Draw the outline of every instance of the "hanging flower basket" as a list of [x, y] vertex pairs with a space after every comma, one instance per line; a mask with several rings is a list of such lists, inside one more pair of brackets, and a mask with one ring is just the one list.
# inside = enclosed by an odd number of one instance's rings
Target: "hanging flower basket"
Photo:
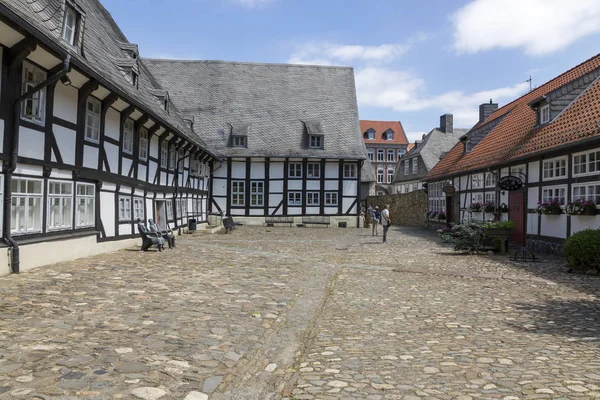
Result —
[[507, 207], [506, 203], [502, 203], [499, 207], [498, 211], [502, 213], [504, 212], [508, 212], [509, 210], [508, 205]]
[[581, 199], [578, 199], [568, 203], [565, 207], [565, 213], [572, 216], [581, 215], [590, 215], [592, 216], [597, 214], [597, 210], [595, 202]]

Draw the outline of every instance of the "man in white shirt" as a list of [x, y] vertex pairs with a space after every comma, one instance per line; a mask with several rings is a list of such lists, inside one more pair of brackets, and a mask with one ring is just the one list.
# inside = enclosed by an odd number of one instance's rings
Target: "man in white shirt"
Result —
[[389, 209], [389, 204], [384, 207], [384, 209], [381, 214], [381, 221], [383, 229], [383, 243], [386, 243], [387, 237], [387, 232], [391, 224], [391, 221]]

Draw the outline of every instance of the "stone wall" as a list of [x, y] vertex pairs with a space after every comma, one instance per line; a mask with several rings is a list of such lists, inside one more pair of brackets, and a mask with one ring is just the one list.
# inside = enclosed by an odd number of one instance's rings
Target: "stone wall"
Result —
[[386, 204], [390, 204], [390, 211], [393, 225], [418, 226], [424, 226], [425, 222], [424, 214], [428, 211], [428, 197], [424, 190], [418, 190], [404, 194], [398, 194], [379, 196], [369, 196], [367, 199], [367, 205], [378, 206], [382, 209]]

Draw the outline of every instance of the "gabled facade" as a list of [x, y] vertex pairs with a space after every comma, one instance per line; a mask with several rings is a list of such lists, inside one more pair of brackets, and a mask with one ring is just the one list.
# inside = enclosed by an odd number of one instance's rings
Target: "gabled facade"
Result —
[[376, 181], [375, 188], [376, 195], [395, 193], [393, 182], [393, 177], [395, 173], [396, 164], [399, 158], [403, 156], [407, 151], [408, 143], [403, 127], [399, 121], [383, 121], [361, 120], [360, 127], [367, 152], [368, 159], [374, 171]]
[[216, 158], [186, 124], [179, 112], [155, 81], [139, 56], [137, 46], [128, 41], [99, 1], [45, 0], [30, 1], [6, 0], [0, 3], [0, 139], [2, 166], [0, 177], [0, 198], [6, 206], [0, 211], [1, 231], [8, 256], [0, 258], [0, 274], [22, 271], [37, 266], [130, 246], [139, 243], [135, 220], [152, 218], [164, 227], [169, 223], [172, 228], [186, 225], [190, 218], [206, 222], [209, 196], [209, 171]]
[[422, 183], [429, 172], [439, 161], [458, 141], [460, 137], [467, 133], [468, 129], [456, 129], [453, 125], [453, 114], [445, 114], [440, 117], [440, 125], [432, 130], [419, 141], [415, 142], [414, 146], [398, 160], [393, 181], [396, 189], [395, 193], [407, 193], [423, 188]]
[[147, 64], [162, 87], [167, 90], [175, 104], [193, 120], [193, 129], [223, 161], [211, 168], [211, 211], [228, 214], [248, 224], [264, 224], [265, 217], [282, 215], [298, 217], [297, 223], [301, 222], [300, 216], [329, 216], [334, 227], [343, 222], [346, 226], [356, 226], [358, 222], [362, 167], [365, 157], [360, 135], [353, 68], [212, 61], [146, 60]]
[[[499, 109], [491, 102], [480, 106], [480, 120], [427, 176], [430, 207], [438, 211], [445, 211], [450, 221], [458, 222], [470, 219], [494, 219], [491, 205], [502, 219], [514, 220], [513, 242], [526, 245], [534, 250], [560, 252], [563, 241], [574, 233], [584, 229], [600, 227], [600, 217], [593, 215], [568, 215], [564, 213], [565, 204], [577, 200], [585, 200], [600, 203], [600, 110], [600, 56], [595, 56]], [[538, 205], [556, 199], [560, 204], [561, 214], [538, 214]], [[488, 211], [476, 212], [471, 203], [490, 203]]]

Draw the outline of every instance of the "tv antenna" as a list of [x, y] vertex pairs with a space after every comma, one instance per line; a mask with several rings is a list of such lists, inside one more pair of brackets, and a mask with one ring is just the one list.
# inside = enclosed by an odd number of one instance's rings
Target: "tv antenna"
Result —
[[522, 82], [523, 83], [528, 82], [529, 84], [529, 91], [532, 91], [532, 79], [531, 74], [528, 79]]

